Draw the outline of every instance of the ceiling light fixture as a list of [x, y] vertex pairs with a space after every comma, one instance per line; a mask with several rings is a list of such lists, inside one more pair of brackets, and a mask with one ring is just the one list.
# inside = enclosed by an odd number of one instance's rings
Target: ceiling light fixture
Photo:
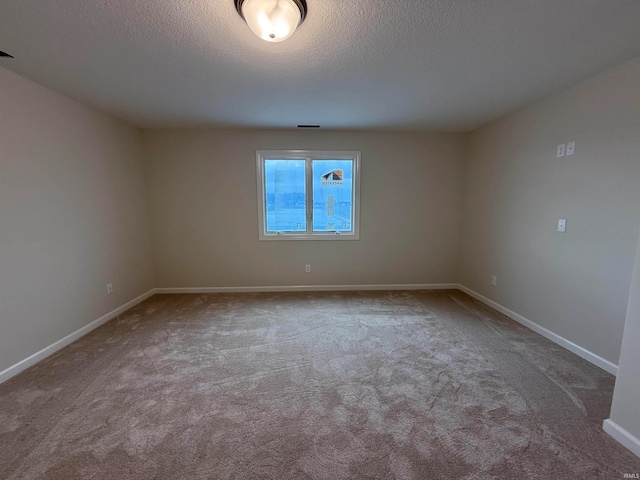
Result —
[[306, 0], [234, 0], [237, 11], [247, 23], [251, 30], [259, 37], [267, 41], [274, 42], [280, 42], [290, 37], [294, 32], [298, 25], [302, 23], [306, 16], [307, 12]]

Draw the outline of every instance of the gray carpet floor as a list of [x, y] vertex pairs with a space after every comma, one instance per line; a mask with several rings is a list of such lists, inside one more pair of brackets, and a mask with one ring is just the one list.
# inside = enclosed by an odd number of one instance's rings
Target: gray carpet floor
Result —
[[0, 386], [0, 479], [617, 479], [640, 471], [640, 461], [602, 431], [601, 423], [609, 414], [614, 377], [456, 290], [454, 291], [374, 292], [156, 295]]

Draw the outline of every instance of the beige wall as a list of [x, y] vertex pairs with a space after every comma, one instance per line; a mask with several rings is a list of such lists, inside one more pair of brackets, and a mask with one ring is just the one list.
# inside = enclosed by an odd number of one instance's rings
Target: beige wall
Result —
[[[0, 372], [55, 342], [153, 287], [151, 258], [148, 252], [149, 234], [139, 132], [134, 129], [0, 67]], [[112, 281], [115, 293], [107, 297], [105, 285]]]
[[[457, 278], [465, 135], [454, 134], [256, 130], [205, 130], [183, 131], [161, 130], [144, 132], [143, 140], [151, 203], [153, 242], [158, 287], [221, 287], [400, 284], [423, 284], [455, 282]], [[360, 241], [258, 241], [256, 174], [255, 152], [260, 149], [362, 150]], [[312, 273], [304, 273], [304, 264], [312, 264]]]
[[[462, 284], [616, 365], [618, 360], [640, 219], [640, 88], [640, 57], [552, 97], [472, 132], [469, 141], [460, 280]], [[575, 156], [556, 158], [556, 145], [576, 140]], [[567, 218], [567, 233], [555, 232], [558, 218]], [[498, 275], [498, 285], [492, 288], [490, 281], [492, 273]]]

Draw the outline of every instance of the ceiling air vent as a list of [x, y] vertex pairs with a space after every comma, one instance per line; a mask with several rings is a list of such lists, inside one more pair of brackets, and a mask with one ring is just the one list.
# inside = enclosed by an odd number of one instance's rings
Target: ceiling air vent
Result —
[[14, 58], [13, 56], [3, 51], [0, 51], [0, 57], [5, 57]]

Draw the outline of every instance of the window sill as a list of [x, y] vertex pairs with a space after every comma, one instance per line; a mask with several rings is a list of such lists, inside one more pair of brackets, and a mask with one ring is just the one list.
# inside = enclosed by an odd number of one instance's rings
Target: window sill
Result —
[[359, 240], [359, 234], [338, 234], [332, 233], [308, 235], [306, 234], [284, 233], [286, 234], [266, 235], [262, 234], [258, 237], [260, 241], [283, 241], [297, 240], [308, 241], [348, 241]]

